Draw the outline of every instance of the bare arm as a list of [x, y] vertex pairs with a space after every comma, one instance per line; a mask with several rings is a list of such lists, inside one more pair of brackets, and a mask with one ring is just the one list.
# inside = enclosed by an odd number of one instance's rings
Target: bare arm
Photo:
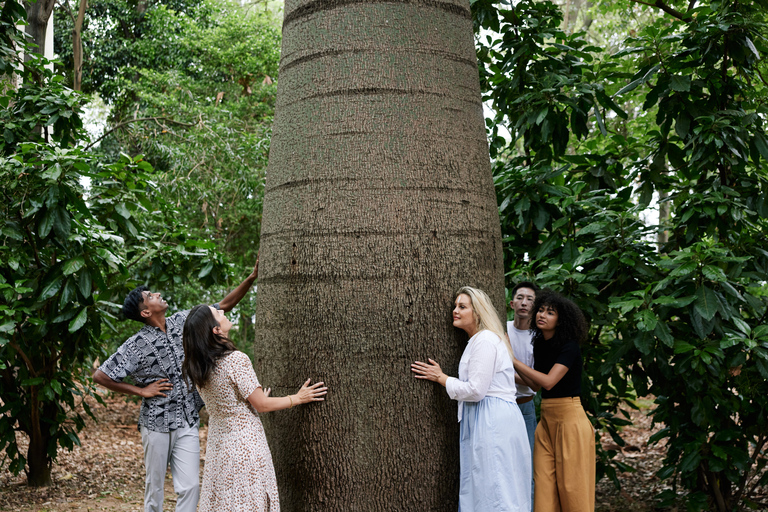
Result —
[[515, 370], [524, 382], [536, 392], [542, 387], [547, 390], [551, 390], [563, 377], [568, 371], [568, 367], [559, 363], [555, 364], [547, 374], [536, 371], [515, 358], [513, 362]]
[[144, 387], [137, 386], [122, 382], [115, 381], [100, 370], [96, 370], [93, 376], [94, 382], [112, 391], [124, 394], [138, 396], [145, 398], [150, 398], [158, 396], [164, 397], [168, 396], [163, 392], [172, 389], [172, 384], [166, 379], [160, 379]]
[[268, 412], [286, 409], [290, 408], [296, 405], [308, 403], [314, 401], [323, 401], [324, 397], [327, 393], [327, 389], [322, 381], [309, 386], [311, 379], [308, 379], [296, 394], [283, 397], [269, 397], [260, 386], [248, 396], [248, 402], [260, 413]]
[[224, 311], [227, 312], [234, 308], [239, 303], [249, 290], [258, 276], [258, 266], [259, 262], [258, 256], [252, 273], [221, 301], [219, 303], [219, 308]]

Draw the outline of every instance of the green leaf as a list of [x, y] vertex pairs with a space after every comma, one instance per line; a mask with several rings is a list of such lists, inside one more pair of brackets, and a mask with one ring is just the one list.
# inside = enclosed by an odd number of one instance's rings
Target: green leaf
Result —
[[705, 265], [702, 270], [703, 273], [706, 278], [712, 281], [718, 282], [727, 281], [727, 278], [723, 270], [717, 267], [710, 265]]
[[651, 79], [655, 73], [659, 70], [661, 64], [657, 64], [651, 68], [641, 77], [633, 81], [629, 84], [618, 91], [614, 96], [620, 96], [635, 89], [635, 88]]
[[751, 333], [751, 329], [749, 325], [742, 319], [735, 316], [731, 318], [734, 324], [735, 324], [739, 331], [741, 331], [744, 335], [749, 336]]
[[0, 325], [0, 332], [8, 332], [12, 331], [15, 327], [16, 326], [16, 322], [14, 321], [10, 321]]
[[748, 47], [753, 53], [756, 57], [758, 59], [760, 59], [760, 55], [754, 44], [749, 37], [745, 37], [745, 43], [746, 41]]
[[541, 244], [539, 245], [534, 257], [537, 259], [545, 257], [548, 254], [556, 247], [560, 244], [561, 238], [557, 233], [553, 233]]
[[595, 95], [597, 99], [605, 108], [609, 108], [614, 111], [617, 115], [623, 119], [628, 119], [628, 114], [622, 109], [608, 96], [602, 91], [595, 91]]
[[674, 354], [680, 354], [690, 352], [696, 348], [695, 346], [689, 343], [684, 341], [679, 340], [674, 342]]
[[698, 266], [696, 262], [688, 262], [674, 269], [670, 274], [670, 276], [678, 277], [687, 275], [696, 270]]
[[87, 319], [87, 308], [83, 308], [80, 312], [70, 323], [67, 330], [71, 333], [75, 332], [81, 328], [85, 323]]
[[55, 323], [59, 323], [67, 321], [74, 317], [77, 312], [76, 310], [68, 310], [58, 315], [50, 322]]
[[87, 300], [92, 294], [92, 281], [90, 273], [86, 268], [80, 274], [78, 282], [78, 288], [82, 296]]
[[78, 256], [71, 259], [64, 263], [62, 267], [62, 271], [63, 275], [70, 275], [76, 272], [82, 268], [85, 264], [85, 260], [82, 256]]
[[59, 308], [61, 309], [65, 308], [72, 299], [74, 295], [75, 291], [75, 285], [73, 279], [67, 279], [61, 291], [59, 302]]
[[689, 115], [685, 112], [681, 112], [678, 116], [675, 122], [675, 132], [681, 139], [685, 139], [689, 132], [691, 119]]
[[670, 80], [670, 88], [675, 91], [680, 92], [689, 92], [691, 85], [691, 77], [687, 76], [673, 75]]
[[674, 344], [674, 339], [669, 328], [665, 322], [659, 321], [656, 325], [654, 333], [668, 348], [673, 348]]
[[42, 302], [54, 296], [58, 292], [61, 287], [62, 283], [62, 275], [57, 275], [49, 281], [44, 285], [38, 298], [36, 299], [41, 302]]
[[54, 209], [54, 218], [53, 229], [59, 239], [66, 239], [69, 235], [71, 228], [71, 222], [69, 213], [64, 206], [59, 206]]
[[130, 218], [131, 214], [129, 210], [128, 210], [123, 202], [121, 202], [115, 205], [115, 211], [120, 215], [126, 219]]
[[598, 126], [603, 136], [607, 136], [607, 132], [601, 113], [600, 115], [599, 106], [596, 102], [594, 108], [594, 110]]
[[42, 216], [38, 226], [38, 236], [41, 238], [46, 238], [50, 232], [53, 227], [54, 221], [54, 211], [50, 208], [46, 208], [46, 209]]
[[717, 299], [713, 290], [703, 285], [698, 289], [696, 294], [697, 298], [694, 304], [696, 311], [701, 315], [703, 319], [710, 320], [713, 318], [717, 311]]
[[209, 262], [202, 268], [198, 275], [198, 278], [201, 279], [207, 276], [212, 270], [214, 265], [213, 262]]
[[756, 133], [754, 139], [755, 145], [760, 153], [764, 159], [768, 160], [768, 143], [762, 133]]
[[654, 344], [654, 337], [650, 333], [646, 332], [642, 332], [633, 338], [633, 342], [636, 347], [641, 353], [646, 355], [650, 354]]
[[637, 324], [638, 329], [642, 331], [654, 331], [657, 325], [658, 320], [655, 314], [651, 310], [647, 309], [642, 309], [639, 314], [640, 320]]

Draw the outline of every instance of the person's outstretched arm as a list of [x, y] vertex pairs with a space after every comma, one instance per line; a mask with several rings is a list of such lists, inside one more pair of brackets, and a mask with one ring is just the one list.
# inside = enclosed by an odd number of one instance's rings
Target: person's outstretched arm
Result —
[[269, 397], [259, 385], [247, 398], [248, 402], [252, 405], [257, 412], [261, 413], [287, 409], [299, 404], [303, 404], [315, 401], [323, 401], [324, 397], [327, 393], [327, 389], [321, 381], [310, 386], [311, 379], [308, 379], [296, 394], [283, 397]]
[[218, 303], [219, 309], [220, 309], [226, 312], [230, 311], [239, 303], [249, 290], [258, 276], [258, 269], [259, 261], [258, 256], [253, 270], [250, 275], [222, 300]]

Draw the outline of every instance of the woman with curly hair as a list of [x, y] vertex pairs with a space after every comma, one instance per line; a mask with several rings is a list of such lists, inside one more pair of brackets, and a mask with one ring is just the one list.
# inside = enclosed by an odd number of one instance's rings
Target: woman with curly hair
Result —
[[580, 345], [586, 338], [589, 329], [584, 315], [575, 303], [549, 290], [538, 293], [532, 310], [535, 316], [531, 327], [534, 356], [534, 369], [514, 359], [514, 367], [523, 382], [536, 391], [542, 387], [541, 418], [535, 433], [533, 462], [535, 484], [534, 501], [535, 512], [593, 512], [595, 501], [595, 449], [594, 430], [582, 407], [580, 398], [581, 392], [582, 360]]
[[284, 397], [269, 397], [269, 389], [263, 391], [247, 355], [236, 350], [227, 336], [232, 324], [221, 310], [205, 305], [198, 305], [190, 311], [183, 328], [183, 345], [185, 356], [182, 367], [184, 378], [195, 385], [205, 402], [209, 415], [209, 427], [205, 465], [198, 512], [279, 512], [279, 499], [274, 467], [259, 413], [288, 409], [296, 405], [324, 400], [327, 389], [321, 381], [311, 386], [308, 379], [296, 394]]
[[448, 376], [442, 372], [440, 365], [430, 358], [428, 363], [417, 361], [411, 365], [416, 378], [430, 380], [445, 386], [449, 397], [459, 401], [458, 414], [460, 425], [460, 469], [459, 512], [530, 512], [531, 454], [523, 417], [516, 400], [515, 374], [512, 363], [512, 350], [500, 320], [487, 294], [475, 288], [463, 287], [458, 291], [453, 312], [453, 325], [467, 333], [470, 338], [460, 361], [458, 378]]

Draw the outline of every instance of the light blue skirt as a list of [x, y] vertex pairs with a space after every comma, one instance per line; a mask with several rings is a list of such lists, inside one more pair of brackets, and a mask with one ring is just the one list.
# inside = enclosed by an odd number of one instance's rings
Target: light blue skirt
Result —
[[479, 402], [464, 402], [462, 419], [460, 423], [460, 479], [459, 512], [531, 512], [531, 487], [532, 471], [531, 452], [523, 417], [517, 404], [508, 402], [496, 397], [487, 397]]

